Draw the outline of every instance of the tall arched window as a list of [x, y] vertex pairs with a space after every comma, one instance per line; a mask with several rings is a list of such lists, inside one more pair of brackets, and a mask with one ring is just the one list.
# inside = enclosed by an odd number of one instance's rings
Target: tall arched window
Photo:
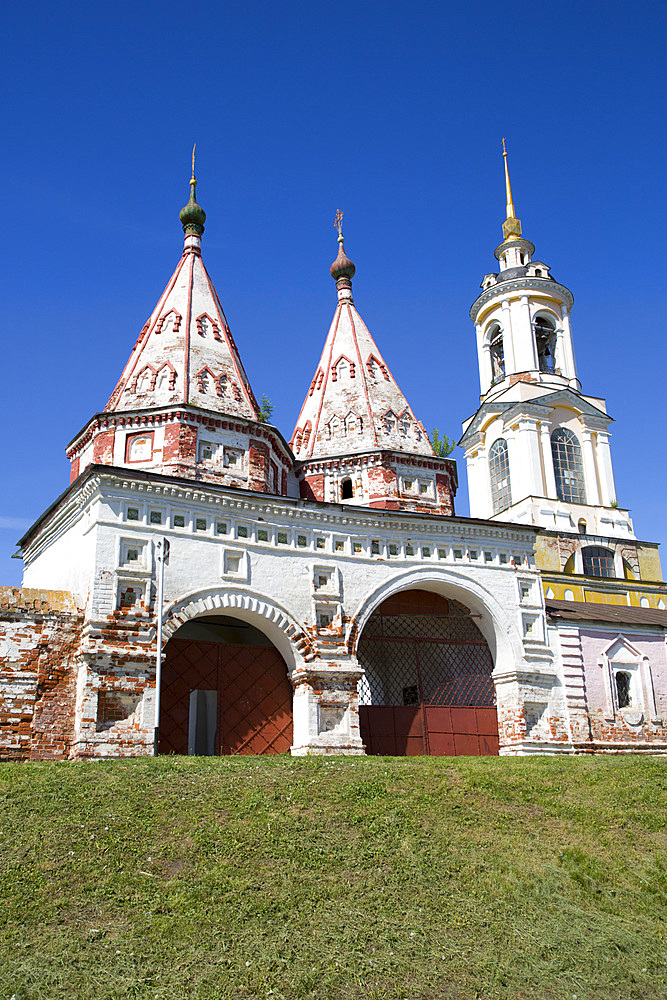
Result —
[[538, 359], [538, 367], [541, 372], [552, 373], [556, 373], [555, 362], [555, 352], [556, 336], [555, 327], [552, 321], [543, 317], [536, 317], [534, 324], [534, 328]]
[[497, 325], [492, 328], [489, 336], [491, 364], [492, 370], [492, 384], [501, 381], [505, 376], [505, 362], [502, 329]]
[[508, 449], [505, 439], [499, 437], [489, 449], [489, 465], [493, 510], [494, 515], [511, 505], [511, 488]]
[[614, 559], [614, 554], [612, 550], [598, 546], [584, 546], [582, 550], [583, 571], [585, 575], [589, 576], [613, 578], [616, 577]]
[[551, 437], [552, 453], [557, 494], [559, 500], [566, 502], [585, 504], [587, 502], [580, 444], [573, 432], [567, 428], [561, 427], [553, 431]]

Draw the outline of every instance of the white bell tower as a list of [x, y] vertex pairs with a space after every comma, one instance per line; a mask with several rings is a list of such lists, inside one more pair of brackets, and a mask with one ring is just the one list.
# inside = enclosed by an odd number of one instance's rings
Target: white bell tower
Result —
[[504, 140], [503, 149], [507, 204], [502, 243], [494, 250], [500, 271], [484, 275], [482, 290], [469, 311], [476, 329], [481, 398], [480, 409], [464, 424], [461, 444], [466, 450], [471, 516], [534, 524], [546, 528], [623, 538], [635, 537], [628, 512], [618, 506], [612, 468], [608, 428], [611, 421], [603, 399], [583, 395], [577, 373], [570, 320], [573, 298], [571, 291], [552, 277], [549, 266], [534, 258], [535, 246], [522, 236], [521, 223], [515, 214]]

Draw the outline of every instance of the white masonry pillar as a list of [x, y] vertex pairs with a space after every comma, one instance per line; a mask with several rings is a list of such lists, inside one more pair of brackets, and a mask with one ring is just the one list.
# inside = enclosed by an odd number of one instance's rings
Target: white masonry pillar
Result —
[[550, 429], [548, 423], [542, 422], [540, 425], [540, 437], [546, 489], [546, 496], [551, 499], [557, 499], [557, 491], [556, 486], [550, 435]]
[[612, 502], [617, 499], [616, 495], [611, 456], [609, 440], [610, 436], [607, 431], [598, 431], [596, 437], [598, 463], [598, 467], [600, 475], [600, 482], [601, 502], [603, 506], [610, 506]]
[[524, 335], [527, 339], [526, 345], [527, 349], [526, 356], [532, 358], [532, 362], [526, 368], [539, 371], [539, 363], [537, 355], [537, 349], [533, 332], [530, 310], [530, 303], [528, 295], [522, 295], [520, 300], [521, 304], [522, 318], [521, 322], [522, 326], [526, 332]]
[[480, 372], [480, 377], [481, 391], [482, 395], [488, 391], [492, 384], [493, 376], [490, 349], [490, 345], [484, 342], [482, 329], [480, 325], [478, 328], [478, 360]]
[[565, 305], [562, 305], [563, 340], [565, 366], [563, 374], [570, 379], [577, 379], [577, 372], [569, 314]]
[[516, 353], [514, 345], [514, 337], [511, 318], [511, 312], [509, 298], [502, 299], [502, 323], [503, 345], [505, 364], [505, 371], [506, 375], [514, 374], [517, 370], [516, 363]]
[[581, 434], [584, 471], [585, 477], [587, 501], [590, 504], [595, 506], [600, 505], [600, 498], [599, 494], [594, 451], [591, 431], [584, 429]]

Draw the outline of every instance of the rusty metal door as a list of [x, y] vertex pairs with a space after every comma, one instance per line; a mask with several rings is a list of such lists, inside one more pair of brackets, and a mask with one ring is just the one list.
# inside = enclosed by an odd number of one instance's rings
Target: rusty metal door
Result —
[[490, 651], [469, 610], [459, 603], [425, 591], [408, 591], [386, 601], [369, 619], [359, 642], [358, 657], [367, 674], [360, 684], [360, 725], [362, 738], [370, 754], [403, 755], [493, 755], [498, 753], [498, 733]]
[[167, 644], [162, 686], [159, 753], [188, 754], [189, 702], [193, 690], [215, 690], [218, 694], [218, 720], [216, 750], [217, 754], [275, 754], [289, 751], [292, 741], [292, 691], [283, 659], [274, 647], [242, 645], [173, 638]]

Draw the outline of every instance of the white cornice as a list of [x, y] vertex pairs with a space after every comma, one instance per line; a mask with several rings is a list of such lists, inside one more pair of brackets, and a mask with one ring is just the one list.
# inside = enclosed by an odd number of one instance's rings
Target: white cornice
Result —
[[567, 287], [550, 279], [523, 277], [498, 282], [481, 293], [471, 307], [470, 314], [471, 318], [475, 323], [483, 307], [495, 298], [501, 298], [510, 293], [514, 294], [524, 291], [539, 292], [545, 297], [559, 298], [567, 304], [570, 310], [574, 303], [574, 296]]

